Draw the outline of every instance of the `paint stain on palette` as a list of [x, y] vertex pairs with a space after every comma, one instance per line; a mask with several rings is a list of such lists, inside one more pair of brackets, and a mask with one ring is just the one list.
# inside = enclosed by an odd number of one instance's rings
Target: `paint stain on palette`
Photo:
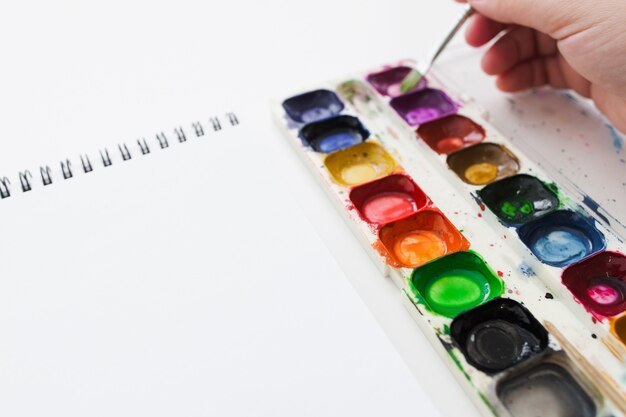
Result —
[[[425, 80], [405, 95], [400, 90], [400, 84], [412, 68], [401, 65], [337, 83], [335, 89], [319, 89], [284, 100], [281, 115], [298, 146], [309, 160], [311, 169], [328, 181], [323, 182], [343, 207], [346, 218], [355, 224], [358, 235], [401, 287], [425, 324], [441, 342], [470, 386], [476, 376], [481, 382], [473, 387], [487, 405], [486, 414], [504, 409], [513, 417], [545, 415], [593, 417], [603, 405], [567, 354], [551, 341], [551, 336], [541, 323], [552, 306], [562, 306], [564, 300], [540, 296], [539, 310], [535, 294], [531, 299], [521, 289], [544, 279], [543, 275], [557, 275], [558, 285], [570, 291], [572, 305], [576, 299], [614, 338], [626, 345], [626, 257], [616, 251], [606, 251], [608, 240], [595, 221], [552, 183], [541, 180], [540, 170], [531, 168], [528, 158], [518, 158], [509, 144], [469, 116], [477, 112], [468, 112], [446, 92]], [[518, 263], [495, 271], [478, 251], [504, 264], [533, 255], [538, 261], [536, 281], [516, 274]], [[444, 212], [434, 201], [456, 202], [465, 198], [477, 212]], [[404, 157], [404, 151], [418, 140], [429, 146], [412, 149], [425, 155]], [[454, 172], [459, 181], [447, 190], [447, 171]], [[483, 209], [492, 213], [496, 222], [484, 222]], [[501, 241], [485, 245], [484, 232]], [[526, 246], [508, 246], [507, 235]], [[419, 164], [422, 156], [439, 165]], [[366, 126], [371, 125], [377, 133], [375, 139]], [[468, 190], [465, 196], [459, 195], [458, 189]], [[541, 282], [541, 295], [547, 289]], [[552, 290], [555, 295], [568, 293]], [[394, 110], [400, 118], [389, 115]], [[465, 230], [458, 230], [457, 220]]]

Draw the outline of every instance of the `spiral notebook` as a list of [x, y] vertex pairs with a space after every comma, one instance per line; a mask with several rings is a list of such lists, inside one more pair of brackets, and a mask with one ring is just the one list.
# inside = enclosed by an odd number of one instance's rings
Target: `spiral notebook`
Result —
[[420, 396], [428, 415], [438, 415], [414, 378], [345, 277], [289, 193], [268, 158], [281, 158], [274, 148], [272, 132], [252, 121], [253, 117], [230, 112], [133, 140], [95, 149], [2, 175], [0, 209], [3, 224], [0, 235], [0, 414], [8, 416], [153, 416], [328, 415], [406, 413], [412, 407], [399, 399]]
[[33, 172], [27, 168], [10, 176], [0, 176], [0, 199], [6, 199], [16, 194], [29, 192], [40, 186], [49, 186], [56, 182], [70, 179], [77, 175], [89, 174], [96, 169], [106, 168], [112, 166], [114, 162], [124, 162], [141, 156], [145, 156], [156, 150], [165, 150], [175, 143], [180, 144], [186, 143], [190, 138], [202, 138], [209, 134], [222, 131], [225, 125], [232, 128], [239, 125], [239, 120], [235, 112], [226, 112], [223, 117], [217, 116], [210, 117], [207, 122], [197, 121], [193, 122], [186, 128], [179, 126], [175, 128], [168, 134], [162, 131], [155, 133], [153, 137], [149, 139], [144, 138], [137, 139], [135, 143], [119, 143], [112, 148], [104, 148], [95, 152], [79, 154], [76, 158], [66, 158], [53, 165], [43, 165]]

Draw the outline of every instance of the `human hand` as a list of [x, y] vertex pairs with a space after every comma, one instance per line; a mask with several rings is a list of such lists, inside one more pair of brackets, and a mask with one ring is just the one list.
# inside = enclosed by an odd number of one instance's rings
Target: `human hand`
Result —
[[592, 99], [596, 105], [618, 129], [626, 133], [626, 32], [623, 27], [626, 22], [626, 3], [622, 0], [467, 0], [478, 12], [470, 21], [466, 36], [468, 43], [473, 46], [483, 46], [502, 32], [504, 33], [485, 54], [482, 61], [483, 70], [488, 74], [497, 76], [497, 85], [502, 91], [511, 92], [547, 85], [557, 88], [569, 88], [583, 96]]

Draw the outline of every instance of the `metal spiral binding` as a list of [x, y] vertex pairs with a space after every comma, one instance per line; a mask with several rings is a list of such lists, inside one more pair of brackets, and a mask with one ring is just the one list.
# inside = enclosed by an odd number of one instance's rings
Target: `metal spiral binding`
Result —
[[[240, 123], [239, 119], [234, 112], [227, 112], [225, 116], [225, 123], [217, 116], [208, 118], [208, 125], [198, 121], [191, 123], [192, 136], [199, 138], [207, 136], [210, 131], [217, 132], [222, 131], [224, 126], [237, 127]], [[28, 169], [18, 173], [20, 187], [23, 193], [32, 190], [36, 180]], [[47, 165], [39, 166], [39, 172], [42, 186], [48, 186], [54, 183], [54, 171]], [[71, 159], [60, 160], [60, 174], [63, 180], [67, 180], [75, 176]], [[96, 167], [87, 154], [81, 154], [79, 157], [83, 175], [92, 172]], [[0, 199], [11, 197], [11, 180], [6, 177], [0, 177]], [[107, 148], [99, 150], [100, 161], [103, 168], [113, 166], [114, 159]], [[155, 145], [159, 146], [155, 149], [166, 149], [170, 147], [170, 141], [164, 132], [155, 133]], [[188, 136], [182, 126], [172, 129], [175, 137], [174, 143], [182, 144], [188, 142]], [[122, 161], [132, 160], [132, 151], [126, 143], [118, 144], [119, 155]], [[142, 157], [151, 153], [150, 143], [144, 138], [136, 140], [139, 153]]]

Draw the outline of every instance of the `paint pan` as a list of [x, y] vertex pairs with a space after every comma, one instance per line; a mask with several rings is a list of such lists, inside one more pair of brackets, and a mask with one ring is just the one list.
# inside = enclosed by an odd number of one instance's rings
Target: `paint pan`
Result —
[[[369, 75], [366, 78], [369, 83], [382, 95], [392, 97], [402, 96], [401, 85], [403, 81], [409, 74], [413, 70], [409, 67], [403, 66], [399, 66]], [[426, 80], [423, 76], [418, 85], [412, 89], [407, 93], [425, 88], [427, 84]]]
[[298, 123], [309, 123], [321, 120], [340, 114], [344, 110], [344, 105], [334, 92], [328, 90], [320, 89], [292, 97], [284, 101], [282, 105], [288, 117], [292, 120]]
[[519, 160], [505, 146], [492, 143], [482, 143], [465, 148], [453, 153], [448, 156], [447, 161], [449, 168], [453, 170], [461, 180], [469, 184], [476, 185], [485, 185], [500, 179], [516, 174], [520, 168]]
[[466, 239], [438, 209], [425, 209], [411, 216], [385, 226], [380, 230], [379, 237], [391, 264], [396, 267], [415, 268], [447, 254], [469, 249], [470, 245]]
[[455, 343], [461, 350], [469, 363], [481, 371], [491, 374], [503, 371], [545, 351], [548, 345], [548, 334], [541, 324], [536, 320], [526, 308], [514, 300], [506, 299], [496, 299], [460, 315], [451, 324], [451, 336]]
[[370, 183], [362, 185], [353, 189], [350, 194], [351, 201], [363, 220], [374, 225], [383, 225], [410, 216], [431, 202], [420, 188], [406, 175], [397, 174], [388, 176]]
[[622, 344], [626, 346], [626, 314], [614, 320], [611, 324], [611, 331], [616, 338], [621, 341]]
[[356, 145], [365, 141], [369, 137], [370, 133], [361, 123], [356, 117], [343, 115], [308, 124], [301, 129], [299, 135], [303, 142], [312, 148], [317, 152], [324, 153], [330, 153]]
[[499, 382], [496, 389], [499, 398], [513, 417], [535, 417], [539, 416], [562, 417], [596, 417], [597, 407], [593, 399], [567, 369], [558, 364], [545, 361], [508, 376]]
[[521, 226], [518, 232], [520, 238], [539, 260], [546, 264], [557, 267], [565, 267], [581, 260], [605, 248], [606, 244], [604, 236], [595, 227], [590, 219], [572, 211], [561, 210], [549, 214], [539, 219]]
[[383, 105], [380, 100], [371, 89], [371, 88], [361, 81], [355, 80], [350, 80], [342, 83], [337, 86], [337, 91], [341, 98], [354, 107], [358, 114], [359, 113], [371, 117], [383, 112]]
[[390, 105], [410, 126], [415, 126], [448, 116], [456, 113], [459, 107], [450, 97], [440, 90], [429, 88], [418, 90], [418, 91], [394, 98], [390, 101]]
[[593, 256], [567, 268], [563, 273], [562, 279], [563, 283], [580, 303], [597, 318], [613, 317], [626, 312], [626, 256], [612, 252], [601, 252]]
[[557, 209], [559, 205], [559, 200], [552, 190], [533, 176], [522, 174], [500, 180], [482, 189], [478, 193], [484, 203], [501, 221], [508, 225], [519, 225], [539, 218]]
[[485, 138], [485, 131], [482, 127], [465, 116], [457, 115], [452, 115], [441, 119], [426, 123], [420, 126], [417, 131], [418, 135], [436, 152], [440, 154], [448, 154], [473, 144], [481, 143]]
[[397, 165], [393, 158], [378, 144], [366, 142], [331, 154], [325, 159], [325, 165], [335, 181], [341, 185], [350, 187], [363, 184], [391, 174], [396, 170]]
[[418, 268], [412, 274], [410, 280], [410, 287], [414, 294], [430, 311], [446, 317], [453, 318], [459, 314], [501, 295], [505, 285], [482, 258], [472, 251], [454, 253], [440, 258]]

